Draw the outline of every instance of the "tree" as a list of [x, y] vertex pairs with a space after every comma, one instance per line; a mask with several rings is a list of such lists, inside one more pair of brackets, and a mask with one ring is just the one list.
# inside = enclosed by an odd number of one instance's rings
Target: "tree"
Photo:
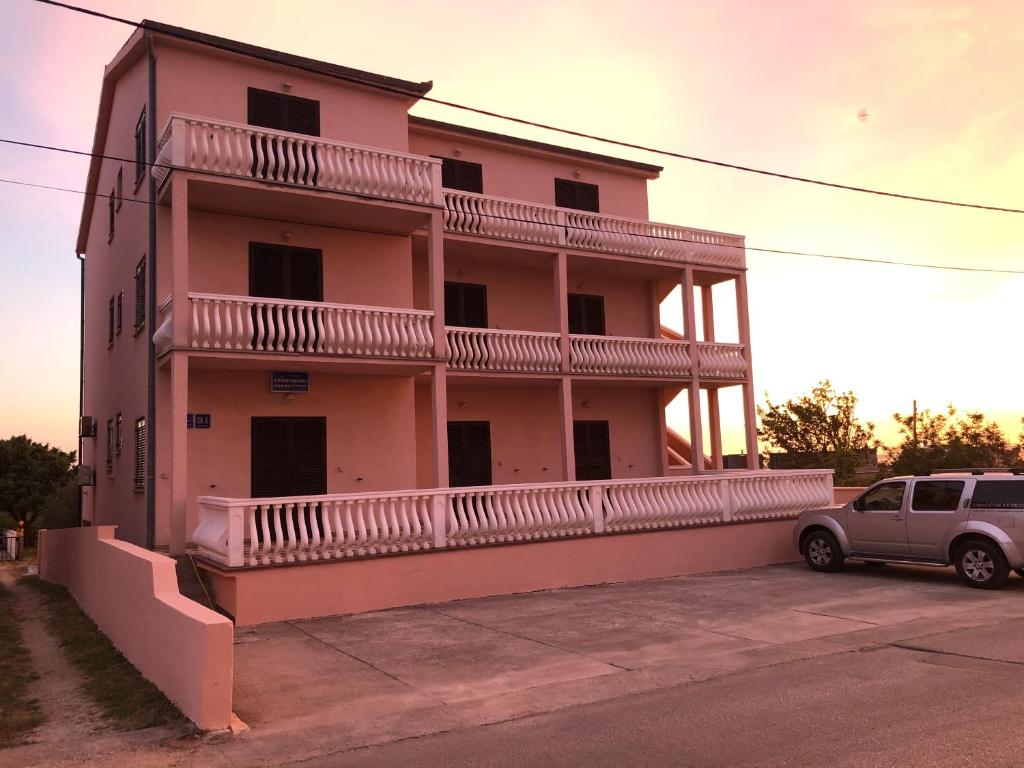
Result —
[[[902, 442], [896, 447], [888, 450], [890, 458], [889, 466], [893, 474], [924, 474], [938, 469], [1015, 466], [1020, 462], [1022, 445], [1012, 446], [1000, 427], [980, 413], [966, 413], [961, 417], [954, 406], [949, 405], [945, 413], [932, 414], [928, 409], [917, 414], [915, 431], [914, 416], [895, 413], [893, 417], [899, 425]], [[1024, 432], [1020, 441], [1024, 445]]]
[[761, 424], [757, 434], [770, 446], [796, 456], [794, 465], [806, 468], [831, 468], [835, 470], [835, 484], [848, 485], [854, 482], [854, 471], [858, 464], [858, 453], [873, 447], [875, 425], [869, 422], [863, 424], [856, 418], [855, 411], [858, 400], [853, 392], [838, 393], [828, 379], [813, 387], [810, 394], [775, 405], [766, 397], [766, 407], [757, 409]]
[[[76, 498], [68, 489], [74, 487], [73, 465], [76, 454], [30, 440], [25, 434], [0, 441], [0, 519], [5, 519], [2, 525], [11, 526], [23, 519], [27, 532], [32, 532], [43, 520], [44, 515], [53, 518], [55, 524], [66, 524], [71, 517], [68, 504], [76, 504]], [[73, 525], [78, 523], [75, 515]]]

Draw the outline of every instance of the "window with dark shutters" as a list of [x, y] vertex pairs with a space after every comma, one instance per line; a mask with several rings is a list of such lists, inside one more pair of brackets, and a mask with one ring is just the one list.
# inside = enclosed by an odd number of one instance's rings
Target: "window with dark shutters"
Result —
[[106, 460], [106, 470], [108, 474], [113, 473], [114, 441], [114, 420], [110, 418], [107, 422], [107, 429]]
[[136, 490], [144, 490], [146, 486], [146, 458], [147, 444], [146, 421], [143, 417], [135, 420], [134, 434], [135, 432], [135, 452], [134, 485]]
[[449, 486], [454, 487], [492, 485], [490, 425], [488, 421], [451, 421], [447, 424], [449, 468]]
[[446, 188], [476, 193], [483, 193], [482, 172], [482, 164], [438, 156], [433, 156], [442, 161], [442, 186]]
[[556, 206], [586, 211], [599, 212], [599, 193], [598, 186], [577, 181], [555, 178], [555, 194]]
[[108, 346], [113, 344], [115, 324], [115, 299], [111, 297], [108, 304]]
[[116, 333], [120, 335], [123, 325], [123, 315], [124, 291], [122, 290], [118, 292], [116, 299]]
[[248, 121], [250, 125], [312, 136], [320, 136], [320, 105], [319, 101], [253, 88], [248, 88]]
[[250, 295], [254, 296], [302, 301], [322, 301], [322, 250], [250, 242]]
[[108, 199], [108, 242], [112, 241], [115, 231], [116, 199], [116, 193], [113, 189]]
[[136, 332], [144, 327], [146, 318], [146, 260], [144, 256], [137, 265], [134, 278], [135, 282], [134, 299], [135, 304], [134, 311], [134, 328]]
[[578, 481], [611, 479], [609, 425], [607, 421], [574, 421], [573, 426], [576, 477]]
[[143, 177], [146, 170], [146, 114], [144, 109], [139, 118], [135, 131], [135, 179], [137, 184]]
[[123, 199], [123, 166], [118, 168], [116, 180], [116, 209], [119, 211], [121, 207]]
[[599, 295], [568, 294], [568, 325], [570, 334], [593, 335], [606, 335], [605, 324], [604, 297]]
[[118, 413], [115, 418], [115, 455], [121, 455], [123, 448], [123, 417], [121, 413]]
[[449, 326], [483, 328], [487, 328], [487, 290], [485, 285], [453, 282], [445, 282], [445, 324]]
[[251, 417], [251, 496], [257, 498], [304, 495], [317, 495], [326, 493], [326, 417], [285, 418], [271, 417]]

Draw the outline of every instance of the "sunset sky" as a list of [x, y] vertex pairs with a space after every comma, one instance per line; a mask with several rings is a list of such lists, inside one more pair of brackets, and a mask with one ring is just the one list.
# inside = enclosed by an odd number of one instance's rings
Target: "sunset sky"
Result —
[[[603, 2], [341, 2], [190, 0], [123, 2], [81, 1], [82, 5], [135, 19], [148, 18], [400, 78], [434, 81], [433, 96], [587, 132], [761, 168], [920, 195], [1024, 208], [1024, 19], [1020, 0], [814, 2]], [[805, 392], [822, 377], [860, 396], [860, 417], [877, 422], [882, 440], [894, 438], [893, 412], [920, 408], [983, 410], [1015, 438], [1020, 432], [1024, 362], [1020, 341], [1024, 277], [864, 264], [750, 251], [748, 259], [755, 379], [759, 399], [781, 400]], [[612, 147], [422, 103], [415, 114], [664, 165], [663, 177], [650, 186], [651, 219], [747, 235], [747, 245], [918, 263], [1024, 270], [1024, 216], [901, 201], [804, 185]], [[74, 449], [77, 412], [79, 269], [73, 249], [82, 197], [0, 183], [0, 206], [8, 232], [0, 243], [0, 360], [0, 437], [22, 434]], [[102, 70], [131, 32], [130, 28], [24, 0], [4, 0], [0, 12], [0, 136], [87, 150], [91, 144]], [[87, 159], [0, 145], [0, 178], [84, 189]], [[726, 449], [740, 448], [730, 428]]]

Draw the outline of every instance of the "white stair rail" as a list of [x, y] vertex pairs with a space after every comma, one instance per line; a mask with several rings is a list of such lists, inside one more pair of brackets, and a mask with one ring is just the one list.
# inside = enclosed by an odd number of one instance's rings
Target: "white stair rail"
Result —
[[429, 550], [713, 524], [728, 524], [792, 517], [805, 509], [833, 503], [832, 470], [765, 470], [707, 473], [703, 475], [580, 482], [428, 489], [379, 493], [340, 494], [258, 499], [198, 497], [199, 519], [192, 537], [202, 557], [226, 567], [267, 566]]

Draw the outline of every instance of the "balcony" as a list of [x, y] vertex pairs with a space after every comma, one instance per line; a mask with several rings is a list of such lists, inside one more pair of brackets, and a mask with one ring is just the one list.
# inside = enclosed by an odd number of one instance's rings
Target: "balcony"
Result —
[[623, 218], [459, 191], [443, 190], [445, 228], [449, 233], [480, 236], [548, 246], [600, 252], [742, 270], [744, 263], [744, 237], [635, 219]]
[[592, 374], [687, 377], [691, 375], [692, 366], [687, 343], [682, 341], [604, 336], [573, 335], [570, 339], [572, 373]]
[[[263, 298], [189, 293], [189, 344], [193, 349], [275, 353], [296, 353], [351, 357], [408, 358], [428, 359], [433, 357], [432, 311], [312, 302], [299, 302]], [[169, 346], [170, 312], [156, 338], [158, 351]]]
[[447, 327], [446, 332], [449, 358], [448, 367], [453, 370], [506, 372], [556, 372], [560, 370], [561, 358], [558, 333], [515, 331], [479, 328]]
[[747, 364], [744, 346], [739, 344], [701, 342], [697, 344], [698, 370], [701, 378], [714, 379], [744, 379], [747, 375]]
[[199, 520], [193, 536], [201, 557], [224, 567], [265, 566], [285, 563], [325, 561], [382, 554], [695, 526], [793, 517], [806, 508], [833, 503], [832, 470], [730, 472], [684, 477], [439, 489], [264, 499], [198, 498]]
[[171, 113], [157, 147], [157, 163], [152, 172], [160, 184], [174, 167], [209, 174], [268, 182], [317, 190], [383, 198], [388, 200], [431, 205], [441, 204], [440, 161], [431, 158], [224, 121]]

